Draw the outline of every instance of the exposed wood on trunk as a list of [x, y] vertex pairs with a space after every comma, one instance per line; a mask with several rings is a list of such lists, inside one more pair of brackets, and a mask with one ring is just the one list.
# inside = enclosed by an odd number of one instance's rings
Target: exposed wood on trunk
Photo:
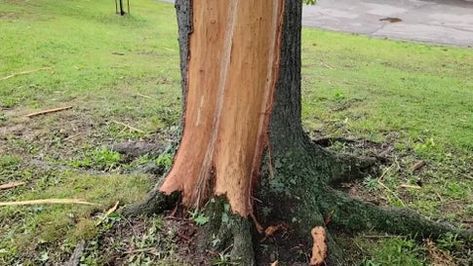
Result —
[[246, 217], [252, 210], [251, 196], [253, 182], [257, 178], [263, 150], [267, 144], [267, 133], [273, 98], [279, 71], [279, 62], [284, 0], [239, 1], [198, 0], [192, 1], [193, 31], [189, 40], [189, 54], [187, 72], [184, 129], [180, 147], [176, 155], [174, 165], [160, 190], [167, 194], [177, 191], [183, 191], [183, 203], [189, 206], [199, 206], [211, 195], [226, 195], [234, 212]]

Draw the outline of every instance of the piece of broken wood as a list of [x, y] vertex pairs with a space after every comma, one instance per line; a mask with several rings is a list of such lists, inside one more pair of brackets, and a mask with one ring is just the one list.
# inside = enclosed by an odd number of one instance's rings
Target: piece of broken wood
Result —
[[270, 237], [274, 235], [277, 232], [286, 228], [286, 225], [284, 224], [279, 224], [277, 225], [272, 225], [267, 227], [264, 231], [265, 237]]
[[402, 184], [401, 183], [400, 187], [403, 188], [419, 189], [421, 189], [421, 187], [416, 185]]
[[41, 68], [36, 69], [20, 72], [11, 74], [7, 76], [0, 78], [0, 81], [6, 80], [17, 76], [24, 75], [36, 72], [43, 70], [48, 70], [53, 68], [49, 67], [43, 67]]
[[30, 205], [53, 204], [71, 204], [92, 205], [97, 205], [97, 204], [84, 201], [80, 199], [41, 199], [39, 200], [34, 200], [20, 201], [4, 202], [0, 202], [0, 206], [11, 206]]
[[156, 98], [146, 95], [140, 93], [136, 93], [136, 95], [141, 97], [149, 99], [156, 100]]
[[327, 238], [325, 229], [321, 226], [315, 226], [311, 231], [312, 238], [313, 240], [312, 255], [310, 261], [310, 265], [312, 266], [316, 266], [323, 265], [325, 262], [328, 253], [327, 242]]
[[418, 161], [410, 167], [411, 172], [414, 172], [419, 170], [425, 166], [426, 164], [426, 162], [422, 160], [420, 160]]
[[142, 130], [136, 128], [124, 123], [114, 120], [112, 122], [119, 125], [123, 126], [133, 131], [139, 132], [140, 133], [144, 133], [142, 134], [146, 133]]
[[73, 108], [73, 106], [68, 106], [64, 107], [56, 108], [40, 111], [32, 113], [26, 115], [26, 117], [30, 118], [42, 115], [58, 112], [66, 110]]
[[96, 225], [98, 226], [99, 225], [111, 214], [117, 210], [119, 203], [119, 201], [117, 201], [114, 206], [113, 206], [108, 210], [107, 211], [101, 218], [97, 223]]
[[0, 185], [0, 190], [4, 190], [13, 188], [23, 185], [27, 184], [24, 182], [19, 181], [17, 182], [11, 182], [4, 184]]

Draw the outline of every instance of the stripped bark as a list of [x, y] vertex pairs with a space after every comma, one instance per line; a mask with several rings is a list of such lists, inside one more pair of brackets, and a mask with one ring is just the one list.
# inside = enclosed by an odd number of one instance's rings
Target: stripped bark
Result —
[[172, 169], [159, 191], [168, 194], [181, 190], [184, 205], [198, 207], [211, 196], [226, 195], [234, 212], [246, 217], [252, 212], [251, 194], [253, 185], [259, 172], [263, 152], [268, 143], [267, 133], [274, 92], [279, 66], [279, 56], [283, 9], [283, 1], [264, 0], [256, 2], [244, 1], [227, 1], [210, 0], [208, 1], [192, 1], [193, 19], [193, 31], [189, 38], [189, 48], [192, 53], [188, 58], [187, 77], [186, 82], [187, 90], [183, 137]]

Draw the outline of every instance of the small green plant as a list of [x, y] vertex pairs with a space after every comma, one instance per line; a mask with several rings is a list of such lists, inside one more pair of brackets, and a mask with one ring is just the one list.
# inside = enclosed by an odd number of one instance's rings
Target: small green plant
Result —
[[378, 187], [379, 184], [377, 179], [375, 178], [370, 177], [366, 177], [363, 181], [363, 185], [370, 191], [375, 191]]
[[438, 247], [443, 248], [441, 249], [452, 250], [459, 249], [463, 246], [464, 242], [460, 239], [458, 239], [458, 235], [453, 234], [449, 232], [450, 233], [447, 233], [439, 239], [438, 239], [437, 243]]
[[173, 158], [171, 154], [164, 153], [164, 154], [159, 155], [157, 159], [156, 158], [156, 163], [157, 165], [166, 169], [168, 169], [172, 166], [173, 160]]
[[212, 264], [212, 265], [217, 266], [224, 266], [235, 265], [239, 265], [239, 263], [234, 261], [232, 261], [231, 256], [229, 253], [225, 252], [221, 252], [219, 253], [218, 254], [218, 258], [217, 256]]
[[118, 166], [121, 160], [121, 155], [117, 152], [104, 148], [93, 150], [85, 153], [82, 159], [71, 161], [70, 165], [77, 168], [97, 168], [103, 170], [109, 170], [114, 168]]
[[205, 225], [209, 220], [210, 219], [201, 212], [197, 209], [196, 209], [192, 211], [189, 211], [189, 213], [191, 216], [191, 218], [194, 222], [195, 223], [200, 226]]
[[423, 250], [416, 244], [414, 240], [398, 237], [392, 237], [379, 243], [370, 251], [371, 255], [371, 258], [365, 260], [361, 265], [366, 266], [391, 265], [408, 265], [412, 266], [417, 265], [424, 265], [425, 260], [423, 257]]

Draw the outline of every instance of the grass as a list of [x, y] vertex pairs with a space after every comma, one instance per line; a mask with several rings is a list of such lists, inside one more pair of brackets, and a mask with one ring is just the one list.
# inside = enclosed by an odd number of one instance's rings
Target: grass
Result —
[[[83, 239], [89, 242], [82, 262], [92, 265], [102, 263], [105, 255], [131, 248], [149, 247], [167, 238], [150, 238], [149, 230], [162, 230], [160, 217], [142, 221], [130, 227], [138, 231], [134, 239], [118, 229], [126, 223], [123, 217], [113, 216], [101, 226], [95, 226], [101, 214], [119, 200], [122, 205], [142, 197], [153, 184], [153, 177], [135, 170], [150, 163], [167, 169], [173, 161], [168, 153], [156, 157], [144, 156], [131, 161], [110, 150], [111, 144], [130, 139], [166, 139], [164, 132], [177, 125], [181, 108], [176, 27], [172, 5], [153, 1], [136, 0], [132, 2], [132, 16], [120, 17], [114, 14], [114, 6], [107, 1], [26, 1], [0, 0], [0, 78], [16, 73], [46, 67], [50, 68], [0, 81], [0, 182], [25, 181], [26, 185], [0, 193], [0, 201], [8, 201], [59, 197], [80, 198], [99, 203], [97, 207], [77, 206], [41, 206], [0, 208], [0, 264], [19, 262], [26, 264], [52, 263], [66, 260], [76, 244]], [[383, 40], [311, 29], [303, 29], [303, 123], [310, 134], [351, 137], [375, 141], [393, 148], [392, 165], [386, 165], [384, 178], [368, 177], [355, 187], [358, 196], [378, 200], [381, 204], [411, 207], [430, 217], [462, 223], [473, 218], [473, 134], [473, 50], [467, 49]], [[426, 247], [406, 238], [384, 238], [374, 241], [361, 235], [354, 240], [364, 253], [363, 265], [419, 265], [431, 263]], [[468, 265], [468, 254], [459, 252], [455, 240], [448, 237], [437, 245]], [[139, 253], [128, 257], [130, 263], [140, 264], [152, 259], [163, 259], [173, 253], [171, 248], [163, 253]], [[71, 110], [30, 119], [23, 116], [31, 112], [68, 105], [74, 106]], [[420, 160], [425, 161], [427, 165], [416, 172], [409, 168]], [[401, 188], [401, 184], [422, 185], [418, 188]], [[346, 150], [344, 143], [339, 143], [332, 148]], [[104, 241], [108, 241], [108, 251], [102, 248]]]

